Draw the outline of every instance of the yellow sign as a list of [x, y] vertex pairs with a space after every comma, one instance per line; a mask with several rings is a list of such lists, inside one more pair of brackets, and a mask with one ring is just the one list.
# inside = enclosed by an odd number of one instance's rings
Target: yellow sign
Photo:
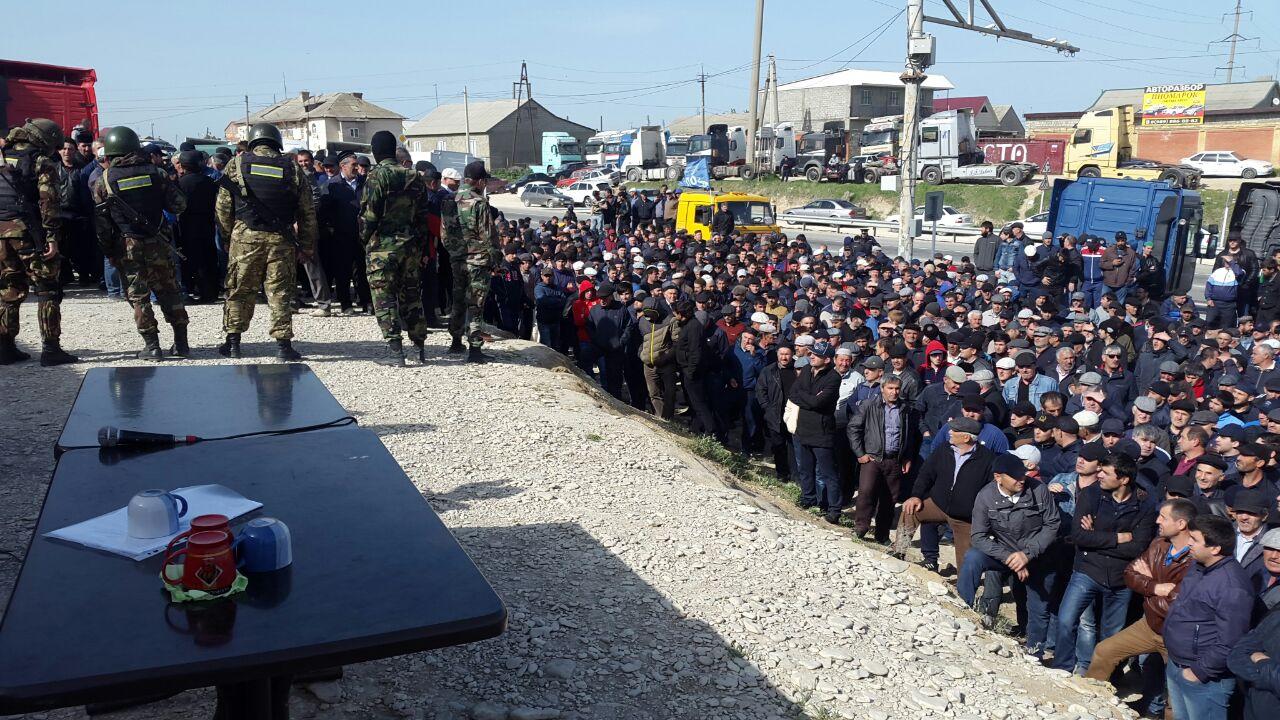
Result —
[[1144, 91], [1141, 124], [1149, 126], [1166, 126], [1199, 124], [1203, 123], [1205, 107], [1205, 84], [1195, 84], [1158, 85], [1146, 87]]

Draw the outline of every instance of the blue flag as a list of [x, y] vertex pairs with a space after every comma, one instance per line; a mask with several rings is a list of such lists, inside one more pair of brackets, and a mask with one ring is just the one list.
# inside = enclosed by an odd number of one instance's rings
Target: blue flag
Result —
[[708, 166], [708, 158], [704, 157], [699, 157], [686, 166], [684, 174], [679, 183], [680, 187], [709, 190], [711, 189]]

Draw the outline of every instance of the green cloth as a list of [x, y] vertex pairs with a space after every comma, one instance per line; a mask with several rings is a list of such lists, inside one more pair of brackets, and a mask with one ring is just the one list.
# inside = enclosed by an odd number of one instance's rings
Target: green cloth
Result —
[[198, 590], [190, 590], [170, 582], [169, 577], [174, 576], [181, 578], [183, 571], [184, 565], [180, 563], [165, 566], [160, 576], [164, 587], [169, 593], [172, 602], [195, 602], [223, 598], [243, 592], [247, 587], [249, 578], [237, 571], [235, 580], [227, 590], [216, 594]]

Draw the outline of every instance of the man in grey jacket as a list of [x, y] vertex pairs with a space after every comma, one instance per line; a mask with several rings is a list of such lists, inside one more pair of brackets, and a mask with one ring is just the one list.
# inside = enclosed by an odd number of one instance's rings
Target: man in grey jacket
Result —
[[1001, 454], [993, 464], [994, 482], [983, 488], [976, 496], [972, 520], [972, 545], [961, 565], [962, 569], [958, 582], [958, 593], [967, 604], [974, 606], [978, 585], [982, 585], [982, 597], [977, 600], [977, 609], [987, 627], [994, 623], [1005, 579], [1012, 575], [1015, 600], [1026, 615], [1027, 652], [1037, 655], [1042, 649], [1048, 633], [1050, 595], [1053, 584], [1054, 567], [1047, 552], [1057, 538], [1060, 521], [1058, 510], [1051, 494], [1042, 482], [1028, 477], [1022, 460], [1012, 454]]
[[880, 395], [866, 398], [850, 412], [846, 432], [848, 445], [859, 466], [854, 526], [859, 538], [864, 538], [871, 528], [873, 517], [875, 521], [875, 537], [877, 542], [886, 543], [890, 536], [894, 508], [904, 480], [910, 473], [912, 460], [916, 457], [922, 443], [919, 411], [902, 397], [903, 383], [899, 377], [888, 376], [880, 386]]

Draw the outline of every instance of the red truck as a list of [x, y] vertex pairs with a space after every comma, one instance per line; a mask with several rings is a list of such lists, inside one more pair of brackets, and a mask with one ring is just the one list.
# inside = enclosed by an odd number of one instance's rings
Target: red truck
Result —
[[29, 118], [43, 117], [56, 121], [68, 136], [77, 125], [90, 130], [96, 137], [98, 133], [98, 112], [95, 89], [96, 73], [91, 69], [63, 67], [22, 61], [0, 60], [0, 132], [24, 123]]
[[1062, 173], [1065, 148], [1065, 141], [1028, 138], [987, 138], [978, 141], [987, 163], [1016, 162], [1036, 164], [1040, 173], [1044, 175], [1056, 175]]

